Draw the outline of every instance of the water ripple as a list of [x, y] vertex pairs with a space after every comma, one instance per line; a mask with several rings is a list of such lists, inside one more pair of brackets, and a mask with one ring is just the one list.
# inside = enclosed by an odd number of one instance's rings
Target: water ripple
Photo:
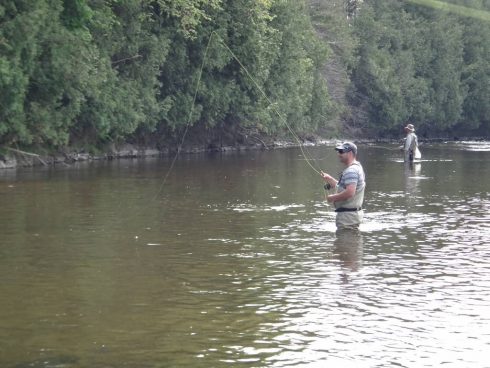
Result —
[[[417, 212], [400, 208], [387, 212], [367, 212], [360, 237], [360, 243], [350, 249], [345, 243], [336, 248], [331, 222], [333, 217], [324, 206], [315, 205], [308, 209], [312, 213], [306, 220], [296, 213], [289, 223], [261, 228], [258, 241], [289, 248], [282, 261], [268, 261], [273, 270], [262, 282], [272, 288], [268, 297], [270, 301], [282, 301], [266, 311], [279, 313], [283, 316], [278, 322], [265, 326], [279, 335], [273, 340], [280, 344], [266, 350], [271, 356], [266, 360], [269, 367], [312, 367], [334, 364], [344, 367], [357, 367], [360, 360], [365, 367], [392, 366], [412, 367], [445, 365], [451, 367], [469, 366], [485, 367], [484, 353], [490, 346], [490, 253], [489, 243], [490, 203], [487, 198], [474, 198], [464, 203], [454, 198], [441, 197], [429, 204], [433, 211]], [[400, 193], [379, 196], [390, 198], [404, 198]], [[248, 349], [241, 352], [253, 355], [261, 350]], [[284, 211], [293, 211], [295, 206], [284, 206]], [[291, 346], [298, 346], [298, 350], [290, 350]], [[290, 349], [280, 349], [281, 344]]]

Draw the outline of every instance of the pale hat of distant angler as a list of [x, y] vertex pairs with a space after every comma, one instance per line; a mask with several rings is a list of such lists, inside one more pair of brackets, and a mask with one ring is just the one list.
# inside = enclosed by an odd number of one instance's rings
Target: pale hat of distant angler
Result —
[[410, 131], [410, 132], [414, 132], [415, 130], [415, 129], [413, 124], [409, 124], [403, 129]]

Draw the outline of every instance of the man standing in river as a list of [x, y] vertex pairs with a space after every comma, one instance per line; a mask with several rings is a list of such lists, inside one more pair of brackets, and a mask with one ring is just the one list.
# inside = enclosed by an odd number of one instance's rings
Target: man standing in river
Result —
[[323, 178], [327, 183], [327, 187], [334, 188], [336, 193], [327, 196], [327, 201], [334, 204], [336, 214], [336, 225], [338, 230], [345, 229], [358, 229], [363, 217], [362, 205], [364, 197], [365, 185], [365, 174], [362, 165], [356, 160], [357, 154], [357, 146], [351, 142], [345, 142], [336, 146], [335, 149], [337, 151], [340, 162], [346, 166], [346, 167], [337, 180], [327, 173], [321, 172]]
[[404, 155], [404, 161], [407, 162], [413, 162], [414, 160], [415, 153], [418, 147], [418, 139], [415, 133], [415, 130], [413, 125], [411, 124], [407, 124], [404, 129], [406, 134], [405, 142], [403, 147]]

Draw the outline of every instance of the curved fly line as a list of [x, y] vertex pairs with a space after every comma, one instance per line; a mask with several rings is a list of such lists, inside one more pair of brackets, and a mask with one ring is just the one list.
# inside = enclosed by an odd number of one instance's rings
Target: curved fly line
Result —
[[206, 62], [208, 51], [214, 35], [238, 64], [255, 86], [260, 93], [270, 105], [272, 109], [286, 127], [298, 144], [302, 154], [306, 162], [312, 170], [321, 175], [321, 170], [317, 169], [313, 164], [314, 159], [308, 155], [299, 136], [294, 131], [288, 122], [258, 83], [245, 66], [231, 49], [214, 30], [211, 34], [207, 44], [199, 71], [195, 90], [191, 106], [184, 131], [175, 155], [168, 170], [163, 179], [160, 187], [154, 198], [154, 199], [158, 196], [166, 182], [174, 166], [182, 148], [187, 134], [191, 125], [191, 120], [193, 115], [198, 92], [202, 77], [203, 70]]

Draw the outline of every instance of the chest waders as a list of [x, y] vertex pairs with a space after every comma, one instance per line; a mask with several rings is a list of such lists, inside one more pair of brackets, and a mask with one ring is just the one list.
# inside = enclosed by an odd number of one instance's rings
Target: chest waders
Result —
[[[364, 198], [365, 186], [361, 190], [355, 193], [353, 197], [343, 201], [338, 201], [334, 202], [335, 209], [336, 215], [336, 223], [337, 229], [358, 229], [361, 222], [362, 222], [363, 216], [362, 206]], [[337, 184], [336, 193], [343, 192]]]
[[416, 150], [418, 144], [416, 135], [414, 133], [410, 133], [407, 137], [407, 140], [405, 144], [404, 151], [404, 161], [407, 162], [411, 162], [414, 160], [414, 156], [415, 148]]

